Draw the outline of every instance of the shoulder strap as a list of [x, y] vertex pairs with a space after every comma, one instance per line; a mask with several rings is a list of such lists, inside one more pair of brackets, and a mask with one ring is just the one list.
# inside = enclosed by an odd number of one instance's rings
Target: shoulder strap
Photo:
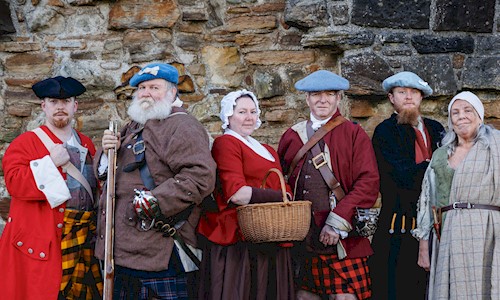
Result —
[[[86, 179], [81, 173], [72, 163], [68, 161], [69, 162], [62, 166], [63, 171], [70, 175], [80, 183], [86, 190], [90, 196], [93, 202], [94, 200], [92, 190], [89, 183]], [[42, 142], [49, 151], [55, 144], [52, 140], [47, 134], [47, 133], [40, 128], [35, 128], [37, 129], [32, 130]]]
[[287, 178], [289, 178], [298, 163], [307, 152], [315, 145], [330, 131], [347, 120], [343, 116], [339, 115], [329, 121], [324, 125], [317, 130], [299, 150], [293, 159], [288, 170], [287, 174]]
[[[331, 190], [337, 201], [340, 201], [345, 195], [345, 193], [341, 186], [339, 182], [336, 178], [333, 172], [328, 166], [327, 159], [324, 152], [323, 152], [320, 147], [318, 142], [311, 148], [311, 152], [313, 156], [312, 161], [315, 168], [319, 171], [330, 190]], [[314, 136], [314, 131], [311, 126], [311, 122], [308, 122], [306, 127], [308, 136]]]

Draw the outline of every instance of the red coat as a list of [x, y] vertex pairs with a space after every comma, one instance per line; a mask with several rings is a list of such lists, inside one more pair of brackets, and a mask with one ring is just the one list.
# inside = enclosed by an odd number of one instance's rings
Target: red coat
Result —
[[[259, 188], [265, 175], [269, 169], [274, 168], [281, 170], [279, 159], [275, 150], [268, 145], [262, 144], [275, 158], [274, 162], [265, 159], [256, 153], [241, 141], [235, 137], [230, 135], [223, 135], [215, 139], [212, 149], [212, 154], [217, 164], [217, 169], [219, 182], [214, 193], [216, 199], [219, 212], [206, 212], [200, 220], [198, 227], [198, 232], [205, 236], [211, 241], [217, 244], [224, 245], [230, 245], [242, 240], [243, 238], [239, 229], [237, 218], [236, 205], [227, 203], [228, 199], [242, 187], [247, 186]], [[271, 174], [266, 181], [266, 187], [275, 190], [280, 190], [281, 188], [278, 176]], [[287, 191], [290, 192], [290, 188], [287, 185]]]
[[[12, 198], [9, 215], [5, 229], [0, 239], [0, 299], [25, 300], [37, 299], [44, 300], [57, 299], [62, 275], [61, 248], [61, 240], [65, 203], [52, 209], [45, 196], [37, 187], [30, 166], [30, 161], [38, 159], [50, 154], [34, 132], [26, 132], [15, 139], [7, 149], [2, 162], [6, 186]], [[94, 156], [95, 148], [91, 140], [78, 132], [83, 146], [89, 149], [90, 154]], [[55, 143], [62, 143], [45, 125], [41, 127]]]
[[[379, 190], [379, 175], [373, 147], [367, 134], [360, 126], [350, 122], [344, 122], [325, 135], [323, 139], [330, 150], [330, 159], [334, 174], [340, 183], [346, 195], [332, 211], [351, 224], [354, 229], [353, 219], [357, 207], [371, 207], [376, 201]], [[298, 126], [294, 126], [284, 133], [279, 143], [278, 152], [284, 167], [289, 167], [295, 155], [303, 145], [302, 141], [297, 131]], [[365, 257], [374, 254], [367, 238], [353, 236], [341, 240], [349, 258]], [[297, 165], [289, 179], [289, 183], [294, 190], [296, 181], [305, 159], [302, 159]], [[327, 199], [311, 199], [311, 201], [330, 201]], [[340, 114], [337, 111], [333, 118]], [[303, 191], [293, 191], [298, 194]]]

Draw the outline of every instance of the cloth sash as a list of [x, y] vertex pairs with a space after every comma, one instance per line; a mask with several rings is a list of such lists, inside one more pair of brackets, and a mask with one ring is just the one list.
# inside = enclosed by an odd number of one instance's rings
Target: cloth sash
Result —
[[415, 147], [415, 162], [418, 164], [426, 160], [431, 158], [432, 154], [432, 150], [431, 145], [430, 136], [425, 126], [424, 125], [424, 129], [425, 135], [428, 137], [427, 146], [422, 135], [421, 131], [416, 128], [414, 128], [416, 134]]
[[90, 211], [79, 211], [66, 208], [64, 218], [64, 224], [61, 244], [62, 254], [62, 270], [63, 274], [60, 289], [60, 293], [66, 299], [100, 299], [103, 289], [103, 281], [100, 272], [98, 260], [94, 257], [94, 243], [92, 240], [93, 233], [96, 229], [95, 218], [95, 213]]

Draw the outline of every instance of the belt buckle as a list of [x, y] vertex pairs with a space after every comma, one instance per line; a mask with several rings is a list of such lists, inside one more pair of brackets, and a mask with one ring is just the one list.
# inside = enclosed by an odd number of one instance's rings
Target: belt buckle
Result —
[[[314, 165], [316, 169], [318, 169], [327, 163], [326, 158], [323, 151], [321, 153], [312, 158], [313, 165]], [[319, 164], [315, 161], [318, 159], [322, 159], [322, 160]]]
[[144, 141], [142, 140], [135, 142], [132, 148], [134, 155], [137, 155], [143, 153], [145, 150]]
[[464, 204], [468, 205], [465, 207], [461, 207], [457, 206], [461, 204], [463, 203], [461, 202], [455, 202], [452, 204], [452, 208], [455, 209], [462, 209], [466, 208], [467, 209], [471, 209], [472, 207], [471, 203], [467, 202], [462, 204]]

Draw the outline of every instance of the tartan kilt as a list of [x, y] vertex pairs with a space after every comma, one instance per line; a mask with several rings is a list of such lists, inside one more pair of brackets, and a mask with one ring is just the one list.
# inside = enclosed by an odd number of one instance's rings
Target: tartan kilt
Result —
[[64, 224], [61, 244], [62, 254], [62, 279], [60, 289], [60, 295], [66, 299], [100, 299], [102, 295], [103, 283], [98, 261], [94, 256], [94, 245], [93, 241], [96, 228], [95, 219], [95, 213], [90, 211], [79, 211], [66, 208], [64, 218]]
[[369, 276], [369, 269], [367, 263], [367, 258], [356, 258], [339, 260], [337, 254], [325, 255], [313, 255], [304, 258], [304, 268], [301, 269], [301, 273], [299, 279], [299, 288], [319, 295], [344, 294], [352, 294], [356, 295], [357, 299], [367, 299], [371, 297], [371, 280]]

